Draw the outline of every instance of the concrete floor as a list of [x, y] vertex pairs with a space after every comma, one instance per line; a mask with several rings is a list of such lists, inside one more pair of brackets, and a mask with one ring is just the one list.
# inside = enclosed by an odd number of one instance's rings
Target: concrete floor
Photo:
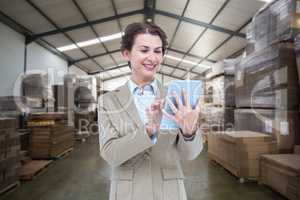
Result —
[[[97, 137], [91, 137], [84, 143], [78, 143], [70, 156], [64, 159], [56, 161], [54, 164], [50, 165], [46, 171], [40, 175], [35, 180], [23, 184], [16, 189], [0, 198], [4, 200], [64, 200], [104, 200], [108, 199], [109, 185], [109, 177], [110, 171], [109, 167], [98, 155], [98, 148]], [[284, 198], [264, 186], [259, 186], [255, 183], [248, 183], [240, 184], [238, 180], [220, 166], [208, 161], [205, 151], [196, 160], [184, 164], [184, 169], [186, 177], [186, 188], [189, 200], [251, 200], [255, 199], [268, 200], [283, 200]]]

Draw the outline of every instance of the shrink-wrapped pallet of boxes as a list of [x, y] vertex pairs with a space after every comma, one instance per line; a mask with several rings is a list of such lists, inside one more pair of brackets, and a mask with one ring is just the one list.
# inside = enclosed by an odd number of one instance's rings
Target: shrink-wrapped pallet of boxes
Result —
[[265, 155], [261, 156], [260, 165], [260, 173], [259, 182], [268, 186], [280, 193], [286, 197], [291, 200], [300, 200], [300, 154], [278, 154], [276, 155]]
[[249, 131], [232, 131], [230, 132], [213, 132], [208, 135], [208, 152], [209, 158], [213, 160], [222, 165], [225, 169], [229, 170], [232, 174], [240, 178], [241, 180], [246, 179], [257, 180], [259, 173], [259, 159], [260, 155], [276, 153], [276, 144], [272, 138], [272, 137], [262, 133]]
[[228, 60], [223, 60], [213, 65], [211, 71], [206, 74], [204, 103], [201, 110], [201, 115], [204, 119], [204, 124], [209, 131], [215, 131], [232, 130], [234, 126], [234, 117], [235, 101], [235, 97], [234, 74], [235, 66], [239, 61], [239, 59], [226, 59]]
[[15, 118], [0, 118], [0, 193], [1, 193], [10, 188], [18, 184], [19, 176], [19, 170], [21, 165], [20, 162], [20, 138], [18, 133], [16, 130], [17, 122]]
[[53, 96], [55, 101], [54, 102], [54, 111], [57, 112], [66, 112], [67, 108], [66, 107], [66, 97], [67, 99], [66, 92], [66, 87], [63, 85], [52, 85]]
[[300, 29], [300, 22], [299, 24], [300, 15], [298, 6], [299, 2], [298, 0], [275, 0], [268, 4], [267, 4], [255, 14], [248, 30], [248, 36], [255, 46], [255, 50], [262, 49], [272, 44], [282, 41], [292, 41], [295, 36], [299, 33]]
[[240, 64], [236, 67], [235, 83], [236, 107], [247, 108], [253, 107], [258, 108], [266, 108], [290, 110], [298, 110], [299, 104], [299, 88], [294, 44], [290, 43], [279, 43], [255, 52], [241, 60]]
[[72, 150], [74, 143], [74, 127], [68, 126], [67, 123], [67, 117], [66, 113], [36, 113], [28, 115], [27, 127], [31, 130], [30, 141], [30, 157], [33, 159], [49, 159], [58, 157], [65, 152]]

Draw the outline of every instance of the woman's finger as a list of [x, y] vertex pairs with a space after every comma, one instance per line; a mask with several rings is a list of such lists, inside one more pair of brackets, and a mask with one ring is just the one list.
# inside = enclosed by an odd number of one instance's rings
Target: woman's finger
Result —
[[172, 95], [175, 99], [176, 104], [180, 110], [181, 106], [182, 108], [182, 101], [180, 99], [179, 95], [175, 94], [177, 93], [173, 91], [172, 94]]
[[176, 113], [178, 110], [170, 99], [168, 96], [166, 100], [167, 100], [167, 103], [170, 107], [173, 113]]
[[182, 91], [182, 95], [184, 99], [184, 105], [189, 108], [191, 107], [190, 103], [190, 99], [188, 95], [187, 94], [186, 90], [183, 88]]

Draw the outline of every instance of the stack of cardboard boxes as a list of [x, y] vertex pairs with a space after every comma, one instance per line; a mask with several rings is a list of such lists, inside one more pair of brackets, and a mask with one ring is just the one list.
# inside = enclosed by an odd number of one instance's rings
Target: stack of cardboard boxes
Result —
[[254, 52], [242, 59], [239, 65], [237, 65], [235, 77], [236, 97], [236, 105], [238, 109], [235, 112], [235, 126], [236, 130], [250, 130], [262, 132], [272, 135], [277, 141], [278, 151], [284, 153], [292, 152], [293, 146], [300, 143], [299, 128], [299, 87], [295, 49], [293, 39], [297, 31], [296, 27], [300, 27], [296, 23], [299, 17], [296, 13], [296, 0], [277, 0], [267, 5], [255, 15], [251, 24], [248, 35], [252, 35], [250, 42], [253, 42], [255, 47]]
[[74, 144], [74, 128], [67, 125], [67, 115], [64, 113], [35, 113], [29, 115], [27, 124], [31, 131], [30, 140], [30, 157], [33, 159], [49, 159], [59, 157], [63, 153], [68, 150], [72, 148]]
[[251, 179], [256, 180], [259, 176], [259, 159], [260, 155], [267, 154], [276, 153], [276, 144], [272, 137], [268, 135], [261, 133], [249, 131], [231, 131], [229, 132], [218, 132], [210, 133], [208, 137], [208, 151], [209, 157], [217, 162], [236, 176], [242, 179]]
[[296, 200], [300, 199], [300, 152], [297, 151], [296, 147], [294, 154], [288, 154], [266, 155], [262, 155], [260, 162], [260, 180], [259, 178], [260, 183], [265, 184], [269, 186], [286, 197], [291, 200]]
[[205, 82], [205, 93], [204, 104], [202, 108], [202, 116], [204, 116], [206, 124], [210, 127], [210, 130], [224, 130], [233, 129], [234, 119], [235, 98], [234, 81], [234, 71], [237, 60], [224, 60], [217, 63], [212, 67], [212, 71], [206, 75], [207, 79]]
[[0, 118], [0, 190], [1, 192], [14, 185], [18, 183], [19, 177], [19, 171], [21, 166], [20, 161], [20, 139], [19, 135], [16, 130], [17, 122], [18, 121], [14, 118]]

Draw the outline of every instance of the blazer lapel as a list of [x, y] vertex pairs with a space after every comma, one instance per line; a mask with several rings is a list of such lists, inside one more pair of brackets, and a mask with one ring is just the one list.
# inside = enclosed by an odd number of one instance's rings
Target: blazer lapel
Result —
[[120, 87], [118, 92], [116, 93], [119, 101], [122, 106], [122, 108], [126, 111], [136, 124], [139, 127], [143, 125], [143, 123], [140, 118], [139, 114], [135, 105], [135, 103], [132, 95], [128, 87], [128, 81], [126, 84]]

